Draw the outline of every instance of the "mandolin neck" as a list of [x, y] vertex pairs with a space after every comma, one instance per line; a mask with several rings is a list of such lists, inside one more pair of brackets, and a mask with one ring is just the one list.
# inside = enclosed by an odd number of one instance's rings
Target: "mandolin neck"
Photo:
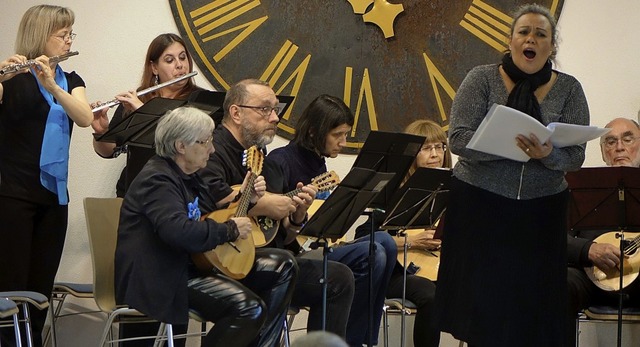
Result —
[[237, 217], [246, 217], [248, 214], [248, 210], [250, 203], [251, 196], [250, 192], [255, 183], [257, 176], [252, 172], [251, 176], [250, 176], [245, 189], [241, 192], [241, 196], [238, 202], [238, 207], [236, 212], [234, 216]]

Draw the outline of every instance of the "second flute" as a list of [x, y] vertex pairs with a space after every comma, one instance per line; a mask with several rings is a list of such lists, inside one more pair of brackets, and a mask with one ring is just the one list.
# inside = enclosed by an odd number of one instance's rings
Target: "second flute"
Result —
[[[157, 90], [162, 88], [192, 77], [197, 75], [197, 71], [194, 71], [179, 77], [159, 84], [137, 92], [138, 97]], [[114, 99], [112, 100], [98, 105], [92, 109], [92, 113], [103, 109], [112, 107], [120, 104], [120, 100]]]

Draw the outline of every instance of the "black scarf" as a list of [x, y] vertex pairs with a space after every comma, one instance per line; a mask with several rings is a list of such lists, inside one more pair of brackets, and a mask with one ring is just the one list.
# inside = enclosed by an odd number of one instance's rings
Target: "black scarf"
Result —
[[537, 88], [550, 80], [552, 75], [552, 65], [550, 61], [547, 61], [541, 70], [533, 74], [527, 74], [521, 70], [514, 64], [510, 53], [506, 53], [503, 57], [502, 64], [503, 69], [509, 77], [515, 84], [514, 88], [509, 95], [506, 106], [513, 108], [528, 114], [542, 123], [540, 106], [534, 93]]

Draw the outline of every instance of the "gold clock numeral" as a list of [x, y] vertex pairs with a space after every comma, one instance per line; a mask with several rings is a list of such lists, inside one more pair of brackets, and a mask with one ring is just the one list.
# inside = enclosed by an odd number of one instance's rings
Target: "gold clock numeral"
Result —
[[[359, 118], [362, 111], [362, 104], [364, 99], [366, 99], [366, 104], [370, 130], [378, 130], [377, 118], [375, 108], [375, 102], [373, 96], [373, 92], [368, 68], [364, 68], [363, 75], [358, 94], [358, 98], [354, 114], [354, 127], [352, 128], [351, 137], [355, 137], [357, 128], [359, 123]], [[351, 98], [353, 82], [353, 68], [348, 66], [345, 69], [345, 84], [343, 101], [353, 110], [351, 103]], [[359, 147], [360, 145], [353, 143], [347, 143], [347, 147]]]
[[227, 30], [215, 32], [222, 25], [249, 13], [261, 4], [259, 0], [238, 0], [234, 1], [224, 0], [215, 0], [210, 3], [190, 12], [190, 16], [202, 42], [207, 42], [235, 32], [240, 31], [235, 38], [221, 49], [213, 56], [213, 60], [217, 63], [249, 36], [253, 32], [268, 19], [268, 16], [264, 16], [247, 20], [240, 24]]
[[[555, 14], [559, 3], [559, 0], [553, 0], [552, 3], [549, 8], [550, 8], [550, 12], [553, 14]], [[557, 19], [557, 16], [556, 17]]]
[[[302, 84], [311, 59], [311, 54], [307, 54], [298, 65], [292, 64], [293, 59], [297, 52], [299, 47], [287, 39], [275, 56], [271, 61], [265, 71], [260, 77], [261, 80], [268, 82], [277, 94], [281, 94], [288, 87], [293, 83], [292, 88], [285, 93], [288, 95], [297, 96]], [[295, 103], [295, 98], [287, 111], [281, 118], [288, 120]], [[294, 129], [281, 123], [277, 126], [293, 135]], [[284, 82], [280, 81], [285, 70], [294, 69]]]
[[[447, 113], [445, 112], [443, 100], [438, 89], [442, 88], [452, 101], [455, 96], [455, 91], [448, 81], [432, 61], [425, 52], [423, 55], [430, 80], [442, 121], [446, 123], [447, 117]], [[442, 128], [446, 131], [448, 129], [448, 125]]]
[[460, 23], [460, 25], [472, 34], [487, 44], [500, 52], [504, 52], [508, 48], [507, 44], [510, 31], [510, 25], [512, 18], [481, 0], [474, 0]]

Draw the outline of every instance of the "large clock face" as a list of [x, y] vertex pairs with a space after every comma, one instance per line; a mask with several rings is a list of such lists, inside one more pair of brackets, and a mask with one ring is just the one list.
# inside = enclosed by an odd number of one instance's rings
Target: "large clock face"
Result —
[[[291, 139], [297, 119], [307, 104], [321, 93], [341, 97], [354, 112], [356, 123], [348, 140], [346, 152], [355, 153], [372, 130], [399, 131], [415, 119], [432, 119], [447, 129], [450, 106], [457, 88], [468, 71], [476, 65], [498, 62], [506, 48], [512, 19], [509, 15], [516, 7], [530, 1], [496, 0], [451, 1], [404, 0], [313, 0], [169, 0], [176, 22], [196, 61], [212, 84], [222, 91], [243, 78], [258, 78], [269, 82], [276, 94], [296, 96], [293, 105], [280, 117], [279, 135]], [[563, 0], [536, 1], [549, 8], [558, 19], [563, 4]]]

